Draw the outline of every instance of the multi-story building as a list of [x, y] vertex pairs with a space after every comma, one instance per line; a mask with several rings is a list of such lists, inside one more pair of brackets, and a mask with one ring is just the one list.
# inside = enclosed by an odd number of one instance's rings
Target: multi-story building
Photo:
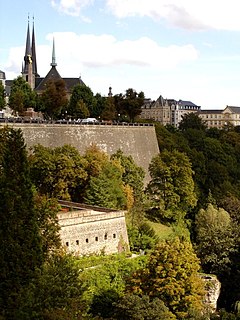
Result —
[[206, 110], [202, 110], [200, 106], [196, 105], [190, 101], [186, 101], [182, 100], [177, 101], [173, 99], [164, 99], [161, 95], [155, 102], [150, 99], [145, 99], [145, 103], [142, 107], [142, 111], [140, 117], [142, 119], [146, 119], [160, 122], [163, 125], [173, 125], [174, 127], [178, 127], [184, 115], [192, 112], [197, 113], [199, 117], [203, 120], [208, 128], [212, 128], [214, 127], [220, 129], [227, 125], [240, 126], [240, 107], [232, 106], [228, 106], [223, 110], [215, 109]]
[[191, 113], [195, 113], [200, 111], [201, 109], [201, 107], [196, 105], [190, 101], [188, 101], [178, 100], [174, 106], [173, 104], [171, 108], [172, 116], [171, 122], [170, 124], [176, 127], [178, 127], [180, 122], [182, 121], [184, 115]]
[[144, 104], [142, 107], [142, 111], [140, 117], [142, 119], [147, 119], [157, 121], [164, 125], [170, 124], [177, 127], [181, 121], [183, 116], [188, 113], [193, 112], [198, 112], [202, 107], [198, 106], [191, 102], [182, 100], [177, 101], [173, 99], [165, 99], [161, 96], [155, 101], [151, 101], [150, 99], [146, 99]]
[[198, 114], [200, 118], [204, 121], [208, 128], [212, 128], [214, 127], [220, 129], [227, 125], [240, 126], [240, 107], [230, 106], [225, 106], [227, 107], [223, 110], [201, 110]]
[[161, 122], [164, 126], [170, 122], [171, 116], [171, 110], [168, 99], [164, 99], [160, 94], [160, 97], [155, 101], [150, 100], [152, 99], [145, 99], [144, 105], [142, 107], [142, 111], [140, 117], [140, 118], [145, 119], [147, 119]]

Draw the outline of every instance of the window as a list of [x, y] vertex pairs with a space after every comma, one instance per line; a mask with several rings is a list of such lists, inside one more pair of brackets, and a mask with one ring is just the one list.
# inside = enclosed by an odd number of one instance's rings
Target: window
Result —
[[114, 238], [116, 238], [116, 234], [114, 232], [113, 237]]
[[95, 241], [98, 241], [98, 237], [95, 237]]
[[105, 233], [104, 238], [104, 240], [107, 240], [107, 233]]
[[79, 245], [79, 240], [76, 240], [76, 245]]
[[66, 242], [66, 246], [68, 247], [69, 246], [69, 242]]
[[87, 244], [89, 241], [87, 237], [86, 242]]

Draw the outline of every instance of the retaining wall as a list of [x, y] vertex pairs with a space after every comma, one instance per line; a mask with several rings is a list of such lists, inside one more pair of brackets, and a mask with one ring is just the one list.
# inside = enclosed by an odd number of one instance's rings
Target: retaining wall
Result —
[[[113, 153], [120, 149], [127, 155], [131, 155], [137, 165], [142, 167], [146, 173], [145, 186], [150, 179], [148, 171], [148, 167], [152, 157], [159, 153], [159, 150], [154, 126], [120, 125], [122, 126], [106, 125], [105, 126], [99, 125], [64, 124], [26, 123], [7, 123], [8, 126], [21, 129], [28, 148], [38, 144], [48, 147], [54, 147], [61, 146], [65, 144], [70, 144], [78, 149], [82, 155], [91, 144], [96, 144], [99, 148], [109, 154]], [[0, 127], [6, 125], [5, 123], [0, 123]]]

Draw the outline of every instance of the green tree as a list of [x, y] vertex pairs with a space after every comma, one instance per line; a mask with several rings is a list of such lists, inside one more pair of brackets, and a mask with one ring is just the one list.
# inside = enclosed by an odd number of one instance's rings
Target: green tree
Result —
[[159, 240], [153, 228], [146, 222], [144, 222], [138, 221], [139, 225], [129, 226], [128, 227], [128, 235], [130, 247], [131, 251], [139, 253], [142, 249], [142, 251], [149, 250], [153, 249]]
[[89, 313], [105, 315], [113, 312], [112, 303], [117, 301], [119, 297], [123, 297], [124, 293], [126, 281], [130, 274], [135, 270], [145, 266], [146, 256], [137, 257], [134, 259], [130, 259], [121, 254], [122, 255], [104, 256], [80, 257], [78, 261], [78, 267], [84, 270], [80, 275], [80, 280], [83, 284], [84, 293], [83, 296], [83, 300], [89, 307]]
[[231, 219], [229, 214], [225, 210], [220, 208], [216, 208], [210, 203], [206, 209], [207, 210], [201, 209], [196, 216], [196, 235], [197, 253], [201, 261], [202, 266], [204, 271], [208, 273], [214, 273], [220, 275], [225, 271], [229, 269], [231, 261], [231, 254], [235, 251], [234, 244], [234, 237], [232, 231]]
[[20, 88], [16, 89], [14, 93], [12, 94], [11, 99], [9, 97], [9, 104], [11, 108], [14, 112], [15, 115], [23, 115], [26, 109], [24, 105], [25, 101], [24, 93]]
[[60, 207], [57, 200], [58, 199], [48, 198], [44, 195], [40, 195], [36, 193], [34, 196], [34, 209], [38, 212], [39, 218], [39, 226], [41, 237], [42, 245], [42, 249], [45, 256], [45, 260], [51, 255], [54, 250], [59, 249], [61, 245], [60, 234], [59, 235], [60, 228], [57, 215], [59, 211]]
[[[221, 283], [221, 289], [220, 296], [218, 300], [218, 304], [220, 308], [224, 308], [230, 311], [237, 300], [240, 300], [240, 290], [239, 286], [240, 280], [240, 232], [239, 228], [240, 218], [240, 201], [236, 196], [229, 195], [224, 197], [220, 203], [221, 207], [230, 215], [231, 219], [230, 226], [223, 226], [217, 236], [217, 229], [214, 235], [216, 239], [212, 250], [209, 255], [219, 254], [219, 259], [215, 255], [212, 264], [217, 262], [218, 270], [215, 272], [218, 272], [218, 277]], [[221, 263], [224, 259], [226, 261], [226, 265]], [[212, 226], [209, 226], [210, 230], [212, 229]], [[220, 220], [219, 216], [216, 221]], [[217, 246], [218, 249], [213, 249]], [[211, 230], [209, 234], [212, 234]]]
[[141, 112], [141, 108], [143, 104], [144, 100], [144, 94], [142, 91], [138, 93], [133, 89], [129, 87], [124, 95], [119, 96], [120, 99], [119, 104], [120, 109], [118, 113], [127, 115], [132, 123], [135, 119]]
[[63, 110], [65, 110], [68, 103], [67, 94], [64, 80], [63, 79], [59, 79], [57, 80], [49, 80], [46, 84], [45, 90], [42, 92], [41, 96], [41, 100], [42, 110], [40, 111], [43, 111], [46, 118], [58, 119], [61, 115]]
[[117, 152], [111, 155], [111, 159], [115, 160], [114, 159], [119, 161], [122, 168], [123, 168], [122, 179], [125, 185], [129, 185], [132, 188], [134, 196], [134, 200], [137, 202], [138, 201], [142, 201], [143, 195], [144, 185], [143, 180], [145, 175], [144, 171], [141, 167], [137, 166], [133, 159], [131, 155], [124, 155], [124, 153], [119, 149]]
[[78, 102], [81, 101], [83, 102], [89, 111], [90, 115], [90, 116], [94, 117], [97, 116], [96, 113], [96, 100], [91, 89], [88, 86], [79, 84], [74, 87], [71, 96], [69, 103], [68, 110], [67, 108], [69, 116], [74, 116], [75, 112], [76, 114], [77, 106]]
[[29, 84], [20, 76], [18, 78], [14, 79], [11, 88], [11, 90], [9, 98], [9, 105], [12, 110], [20, 115], [28, 108], [35, 108], [36, 104], [36, 94], [31, 88]]
[[2, 110], [5, 106], [6, 105], [5, 98], [5, 92], [4, 87], [2, 81], [0, 81], [0, 110]]
[[188, 157], [184, 154], [175, 150], [171, 151], [164, 150], [162, 153], [152, 159], [149, 168], [151, 179], [147, 187], [147, 193], [151, 202], [151, 208], [158, 213], [161, 217], [169, 219], [173, 221], [177, 221], [182, 218], [183, 218], [189, 209], [195, 207], [197, 201], [193, 177], [193, 172], [191, 168], [191, 164]]
[[84, 100], [79, 100], [76, 105], [75, 113], [72, 114], [73, 118], [77, 119], [80, 118], [80, 119], [89, 117], [90, 114], [88, 109], [86, 105], [83, 101]]
[[117, 117], [116, 108], [114, 103], [114, 99], [113, 97], [109, 97], [105, 99], [107, 100], [106, 101], [105, 106], [101, 114], [101, 118], [104, 120], [115, 120]]
[[172, 320], [176, 319], [175, 315], [169, 311], [169, 310], [160, 299], [156, 298], [150, 300], [149, 296], [145, 295], [140, 296], [133, 294], [129, 293], [122, 297], [118, 302], [114, 303], [114, 310], [115, 316], [112, 318], [122, 320], [122, 319], [137, 320], [162, 320], [160, 319], [168, 320]]
[[207, 128], [206, 125], [202, 119], [195, 113], [188, 113], [184, 115], [183, 114], [181, 122], [179, 124], [179, 129], [180, 131], [184, 131], [191, 128], [193, 129], [202, 130], [204, 131]]
[[83, 287], [80, 278], [81, 271], [76, 263], [76, 259], [72, 256], [63, 252], [59, 251], [51, 255], [44, 264], [41, 274], [38, 275], [23, 294], [25, 303], [21, 308], [15, 319], [24, 320], [40, 319], [57, 320], [73, 320], [82, 319], [82, 314], [85, 308], [82, 302]]
[[169, 127], [165, 126], [164, 126], [158, 122], [154, 123], [156, 135], [157, 137], [159, 148], [162, 152], [165, 148], [166, 149], [170, 151], [177, 147], [175, 140], [176, 133], [171, 132], [171, 130]]
[[90, 179], [89, 185], [86, 190], [85, 202], [89, 204], [94, 205], [110, 208], [117, 209], [122, 209], [126, 208], [126, 204], [127, 200], [124, 191], [122, 180], [121, 171], [119, 168], [109, 161], [107, 164], [105, 164], [98, 176], [92, 176]]
[[177, 238], [168, 241], [160, 242], [152, 253], [146, 266], [144, 269], [137, 270], [133, 275], [129, 282], [128, 291], [140, 295], [147, 295], [151, 298], [149, 299], [158, 298], [163, 301], [166, 307], [179, 319], [186, 319], [193, 310], [201, 312], [203, 308], [204, 285], [198, 274], [200, 266], [199, 261], [193, 250], [191, 243], [187, 241], [181, 241]]
[[106, 105], [107, 99], [105, 96], [101, 96], [101, 94], [100, 93], [96, 93], [95, 98], [96, 102], [95, 113], [95, 117], [98, 118], [100, 117]]
[[39, 213], [34, 209], [33, 194], [33, 187], [30, 179], [26, 148], [21, 131], [8, 128], [0, 129], [0, 142], [1, 146], [0, 155], [0, 248], [0, 271], [1, 275], [0, 288], [0, 314], [9, 319], [17, 319], [15, 314], [18, 309], [20, 301], [18, 300], [19, 294], [32, 280], [36, 275], [37, 269], [40, 268], [43, 262], [43, 254], [40, 230]]
[[39, 145], [33, 147], [31, 155], [29, 157], [31, 172], [31, 177], [39, 192], [43, 194], [61, 199], [70, 200], [70, 199], [78, 201], [81, 197], [81, 193], [87, 178], [87, 162], [79, 153], [75, 148], [69, 145], [65, 145], [61, 147], [57, 147], [53, 149]]
[[100, 150], [97, 146], [93, 144], [93, 145], [86, 149], [84, 157], [86, 159], [87, 163], [87, 167], [86, 169], [89, 177], [93, 176], [95, 177], [99, 175], [99, 174], [102, 170], [106, 162], [107, 163], [109, 161], [109, 157], [108, 156], [104, 151]]
[[104, 288], [101, 293], [98, 294], [93, 296], [92, 302], [90, 307], [89, 314], [95, 318], [96, 317], [101, 317], [101, 319], [113, 319], [114, 311], [113, 304], [119, 299], [119, 295], [117, 291], [113, 289], [104, 290]]

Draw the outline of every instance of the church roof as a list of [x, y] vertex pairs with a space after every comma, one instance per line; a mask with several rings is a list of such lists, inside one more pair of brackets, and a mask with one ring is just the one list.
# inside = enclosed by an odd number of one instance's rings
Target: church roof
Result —
[[63, 78], [63, 79], [65, 82], [67, 91], [71, 91], [69, 90], [71, 89], [75, 86], [79, 84], [81, 85], [85, 85], [85, 83], [80, 79], [82, 78]]
[[52, 67], [48, 73], [45, 78], [36, 78], [35, 90], [37, 91], [41, 91], [45, 89], [45, 86], [47, 82], [51, 80], [55, 81], [61, 79], [62, 79], [55, 66], [52, 66]]
[[36, 78], [36, 85], [35, 90], [38, 91], [43, 91], [45, 88], [46, 83], [51, 80], [55, 81], [60, 79], [64, 80], [66, 88], [66, 89], [68, 92], [75, 86], [79, 84], [84, 85], [85, 85], [83, 81], [79, 78], [62, 78], [54, 65], [52, 67], [48, 73], [45, 78]]
[[38, 91], [43, 91], [45, 88], [46, 83], [51, 80], [55, 81], [60, 79], [64, 80], [67, 92], [70, 92], [73, 87], [79, 84], [85, 85], [81, 79], [82, 78], [62, 78], [56, 68], [57, 64], [56, 62], [55, 49], [55, 42], [53, 38], [52, 57], [51, 68], [45, 78], [35, 78], [35, 90]]

